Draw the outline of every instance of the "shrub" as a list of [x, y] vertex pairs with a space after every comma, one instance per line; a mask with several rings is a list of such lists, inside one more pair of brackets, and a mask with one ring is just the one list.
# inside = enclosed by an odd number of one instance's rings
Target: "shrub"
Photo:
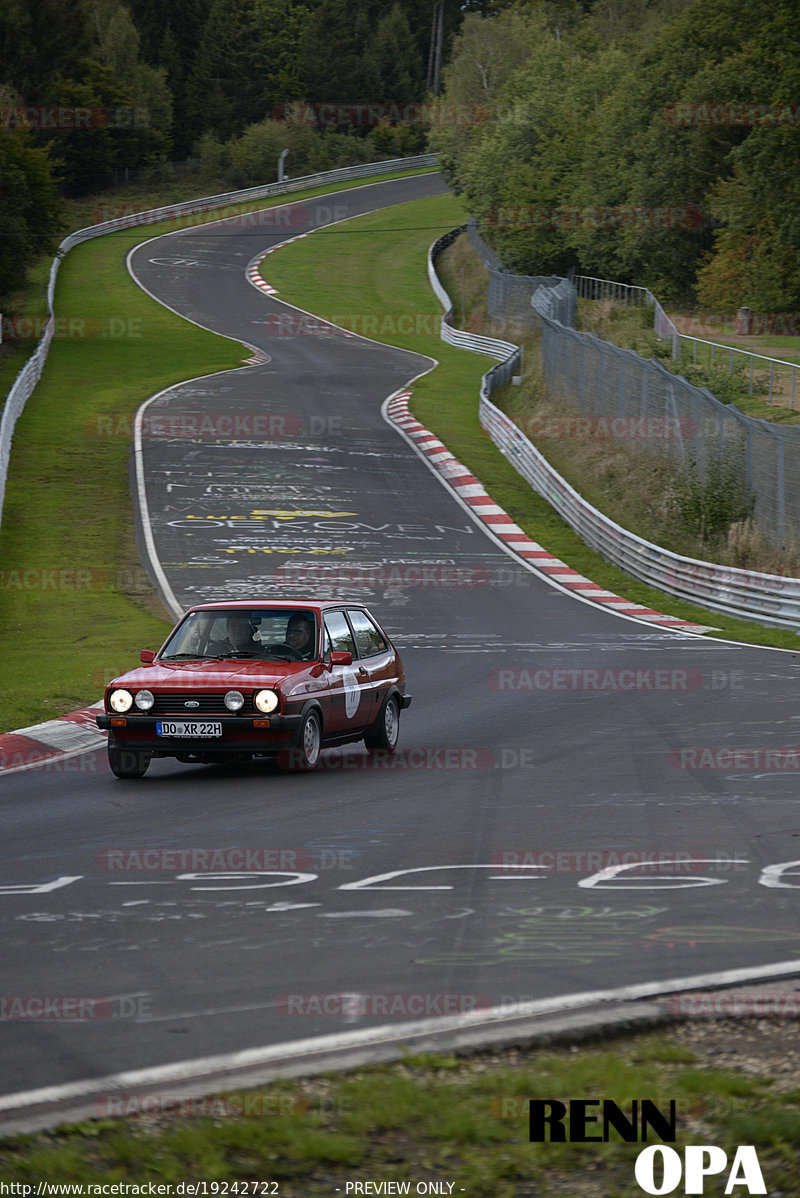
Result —
[[709, 462], [703, 475], [694, 460], [676, 475], [672, 497], [672, 504], [678, 521], [685, 530], [708, 542], [728, 532], [732, 524], [752, 518], [756, 498], [745, 483], [743, 465], [740, 455], [729, 453]]

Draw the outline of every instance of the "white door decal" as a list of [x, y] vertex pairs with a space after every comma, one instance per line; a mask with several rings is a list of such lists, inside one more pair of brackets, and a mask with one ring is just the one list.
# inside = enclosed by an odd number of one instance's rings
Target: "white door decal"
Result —
[[344, 687], [345, 701], [345, 712], [348, 719], [353, 719], [357, 711], [360, 700], [360, 688], [356, 674], [351, 669], [344, 669], [342, 673], [342, 678]]

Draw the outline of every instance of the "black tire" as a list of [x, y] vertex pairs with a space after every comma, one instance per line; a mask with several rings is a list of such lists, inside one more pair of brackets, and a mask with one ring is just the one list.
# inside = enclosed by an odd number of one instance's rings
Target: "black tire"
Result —
[[319, 712], [311, 709], [307, 714], [302, 723], [297, 735], [296, 743], [278, 755], [277, 761], [280, 769], [305, 772], [314, 770], [318, 764], [322, 743], [322, 724]]
[[378, 719], [363, 738], [368, 751], [381, 750], [391, 753], [396, 750], [399, 739], [400, 709], [397, 697], [393, 695], [387, 699], [382, 708]]
[[108, 759], [111, 770], [117, 778], [124, 779], [141, 778], [146, 772], [150, 763], [151, 757], [150, 753], [133, 750], [113, 748], [108, 747]]

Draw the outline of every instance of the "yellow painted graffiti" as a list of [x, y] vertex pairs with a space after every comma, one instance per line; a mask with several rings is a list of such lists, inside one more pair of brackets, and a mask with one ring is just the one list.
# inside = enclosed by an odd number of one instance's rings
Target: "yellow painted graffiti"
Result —
[[352, 552], [350, 548], [334, 548], [330, 549], [322, 548], [294, 547], [251, 547], [232, 546], [221, 549], [221, 552], [232, 554], [246, 553], [251, 554], [259, 553], [270, 554], [274, 553], [283, 554], [296, 554], [300, 553], [316, 555], [340, 555]]
[[332, 518], [340, 518], [357, 516], [357, 512], [338, 512], [315, 510], [302, 510], [292, 511], [276, 509], [259, 509], [251, 512], [251, 517], [270, 517], [281, 519], [308, 518], [313, 517]]

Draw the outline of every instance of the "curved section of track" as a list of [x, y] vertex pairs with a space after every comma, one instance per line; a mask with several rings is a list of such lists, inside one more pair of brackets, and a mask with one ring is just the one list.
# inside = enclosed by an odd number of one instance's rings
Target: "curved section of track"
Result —
[[[151, 240], [131, 253], [131, 272], [153, 296], [194, 320], [251, 345], [270, 361], [175, 387], [151, 402], [142, 419], [141, 464], [154, 554], [177, 604], [251, 593], [297, 595], [315, 590], [368, 599], [403, 651], [415, 703], [403, 716], [400, 754], [377, 765], [358, 749], [328, 755], [316, 775], [284, 776], [261, 764], [233, 771], [156, 761], [140, 784], [116, 783], [99, 754], [74, 757], [59, 770], [33, 769], [3, 779], [4, 847], [0, 894], [5, 995], [103, 998], [81, 1021], [20, 1017], [7, 1024], [0, 1087], [7, 1092], [423, 1018], [459, 1014], [503, 1003], [566, 1003], [565, 996], [645, 985], [672, 988], [683, 978], [791, 962], [800, 955], [795, 860], [800, 829], [796, 775], [785, 749], [798, 744], [795, 655], [706, 641], [621, 620], [552, 587], [506, 554], [380, 417], [384, 398], [431, 365], [429, 360], [355, 337], [276, 336], [289, 309], [248, 285], [244, 269], [270, 241], [265, 232], [222, 223]], [[329, 196], [330, 220], [431, 194], [441, 183], [425, 175]], [[274, 241], [304, 230], [298, 224], [272, 234]]]

